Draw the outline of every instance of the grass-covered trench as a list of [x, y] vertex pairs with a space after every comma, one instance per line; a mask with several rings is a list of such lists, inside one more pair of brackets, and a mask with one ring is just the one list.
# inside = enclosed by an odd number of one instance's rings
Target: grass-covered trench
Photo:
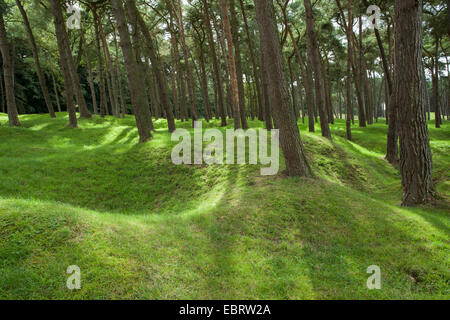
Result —
[[[308, 157], [316, 177], [312, 179], [286, 178], [281, 171], [277, 176], [261, 177], [258, 165], [180, 165], [172, 164], [170, 156], [173, 145], [164, 120], [156, 120], [154, 139], [147, 144], [139, 144], [133, 117], [79, 120], [79, 129], [66, 128], [68, 114], [62, 113], [54, 120], [45, 115], [25, 115], [20, 117], [23, 127], [8, 128], [6, 115], [0, 114], [0, 273], [0, 299], [120, 299], [378, 299], [449, 298], [449, 266], [450, 126], [447, 121], [440, 130], [430, 127], [435, 182], [442, 199], [433, 204], [415, 208], [400, 207], [401, 191], [399, 171], [383, 160], [387, 127], [383, 122], [364, 128], [353, 127], [354, 142], [345, 141], [345, 123], [339, 120], [332, 128], [333, 143], [320, 137], [320, 128], [316, 134], [308, 133], [306, 125], [299, 124]], [[366, 268], [371, 265], [381, 266], [382, 290], [368, 290]], [[68, 265], [78, 265], [81, 270], [81, 290], [66, 289]], [[252, 128], [263, 127], [260, 122], [249, 122]], [[190, 128], [190, 123], [177, 123], [178, 127]], [[202, 127], [218, 127], [219, 122], [208, 124]]]

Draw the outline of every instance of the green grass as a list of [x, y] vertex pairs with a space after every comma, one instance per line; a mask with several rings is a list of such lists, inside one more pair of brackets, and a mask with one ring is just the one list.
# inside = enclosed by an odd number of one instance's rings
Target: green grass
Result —
[[[384, 160], [386, 125], [381, 123], [362, 129], [353, 126], [354, 142], [345, 141], [345, 122], [339, 121], [332, 128], [334, 139], [332, 143], [315, 134], [307, 133], [305, 125], [299, 124], [309, 159], [316, 177], [312, 179], [286, 178], [281, 174], [266, 178], [259, 175], [259, 166], [245, 165], [221, 166], [176, 166], [170, 162], [172, 143], [163, 120], [155, 122], [157, 130], [151, 143], [139, 144], [133, 117], [118, 120], [111, 117], [79, 121], [80, 129], [67, 129], [67, 114], [59, 114], [56, 120], [44, 115], [24, 115], [20, 117], [23, 127], [11, 128], [6, 125], [7, 115], [0, 114], [0, 273], [0, 298], [7, 299], [300, 299], [449, 299], [449, 267], [450, 125], [447, 121], [440, 130], [430, 127], [437, 188], [443, 199], [432, 205], [410, 208], [400, 207], [401, 193], [399, 172]], [[382, 290], [370, 290], [366, 288], [367, 266], [379, 265], [382, 273]], [[68, 265], [79, 265], [82, 276], [82, 289], [70, 291], [66, 287]], [[262, 127], [260, 122], [250, 122], [252, 128]], [[190, 128], [190, 123], [177, 123], [178, 127]], [[219, 126], [218, 122], [203, 126]]]

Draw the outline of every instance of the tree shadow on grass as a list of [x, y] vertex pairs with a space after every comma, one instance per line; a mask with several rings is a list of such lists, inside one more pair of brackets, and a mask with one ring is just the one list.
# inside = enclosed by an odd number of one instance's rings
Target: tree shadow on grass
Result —
[[[256, 290], [250, 295], [245, 289], [245, 298], [281, 298], [285, 299], [312, 298], [404, 298], [439, 294], [448, 276], [443, 260], [444, 254], [436, 257], [429, 247], [435, 239], [426, 238], [418, 232], [424, 225], [416, 226], [417, 218], [399, 209], [393, 209], [379, 201], [370, 199], [354, 191], [350, 193], [343, 186], [317, 181], [310, 184], [307, 180], [286, 181], [291, 190], [298, 190], [299, 195], [285, 189], [284, 194], [288, 193], [281, 213], [277, 208], [281, 192], [272, 193], [262, 191], [266, 196], [268, 204], [273, 203], [273, 207], [262, 211], [254, 210], [260, 217], [242, 216], [242, 225], [257, 224], [251, 228], [259, 231], [249, 235], [257, 238], [256, 242], [265, 249], [261, 261], [266, 261], [265, 265], [255, 268], [255, 272], [261, 272], [260, 280], [268, 281], [266, 285], [257, 284], [265, 289]], [[374, 264], [382, 267], [384, 291], [371, 291], [366, 288], [366, 268]], [[318, 203], [317, 198], [311, 197], [308, 193], [319, 193], [325, 189], [328, 194], [324, 203]], [[272, 276], [266, 277], [262, 276], [268, 269], [273, 271]], [[240, 201], [258, 201], [253, 196]], [[237, 243], [247, 237], [238, 235]], [[297, 198], [298, 203], [287, 200]], [[268, 225], [264, 220], [273, 221]], [[404, 223], [411, 224], [404, 228]], [[428, 234], [432, 227], [428, 226]], [[339, 288], [345, 288], [341, 293]], [[415, 274], [420, 269], [419, 275]]]

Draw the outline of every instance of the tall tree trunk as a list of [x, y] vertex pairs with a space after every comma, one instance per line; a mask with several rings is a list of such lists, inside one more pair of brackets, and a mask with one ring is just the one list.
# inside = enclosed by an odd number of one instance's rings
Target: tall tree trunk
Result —
[[[116, 107], [114, 103], [114, 102], [111, 79], [110, 74], [109, 63], [107, 62], [106, 66], [106, 70], [105, 74], [106, 78], [106, 84], [108, 95], [109, 100], [112, 114], [117, 117], [116, 111]], [[104, 46], [103, 47], [105, 56], [106, 58], [106, 51]], [[109, 115], [109, 111], [107, 107], [107, 115]]]
[[[374, 29], [374, 30], [380, 52], [381, 59], [382, 61], [382, 65], [384, 73], [387, 83], [389, 91], [389, 96], [392, 92], [393, 88], [391, 74], [389, 68], [389, 63], [386, 57], [385, 51], [381, 37], [379, 32], [377, 28]], [[369, 4], [367, 0], [363, 0], [364, 5], [368, 8]]]
[[172, 41], [173, 39], [173, 35], [171, 35], [171, 44], [172, 42], [171, 51], [171, 58], [172, 64], [171, 71], [172, 93], [174, 102], [175, 112], [175, 116], [179, 121], [181, 118], [181, 108], [180, 103], [179, 92], [181, 84], [180, 81], [179, 60], [177, 60], [176, 55], [174, 51], [173, 45], [175, 44], [176, 47], [176, 42]]
[[431, 99], [428, 90], [428, 86], [425, 75], [425, 68], [424, 71], [424, 79], [425, 81], [423, 83], [425, 94], [425, 99], [427, 116], [427, 120], [430, 121], [431, 119]]
[[262, 103], [261, 80], [260, 71], [259, 73], [255, 51], [248, 24], [247, 17], [245, 9], [243, 0], [239, 0], [242, 14], [243, 18], [244, 26], [247, 38], [247, 42], [253, 69], [254, 80], [256, 87], [257, 100], [256, 103], [258, 108], [261, 108]]
[[334, 124], [334, 110], [332, 98], [332, 87], [333, 85], [331, 79], [328, 79], [327, 76], [329, 77], [330, 73], [330, 64], [329, 59], [326, 53], [325, 54], [326, 70], [324, 64], [325, 63], [322, 63], [324, 72], [324, 85], [326, 89], [326, 94], [328, 117], [328, 121], [330, 124]]
[[56, 100], [57, 104], [58, 112], [62, 112], [60, 103], [59, 96], [56, 84], [55, 78], [53, 73], [51, 74], [52, 78], [52, 81], [53, 85], [54, 93]]
[[352, 126], [351, 120], [352, 122], [352, 116], [351, 112], [352, 108], [351, 85], [351, 67], [349, 63], [347, 68], [346, 87], [346, 97], [345, 101], [346, 109], [346, 135], [347, 139], [351, 141], [352, 139], [351, 124]]
[[[386, 124], [389, 124], [389, 101], [390, 96], [388, 86], [386, 80], [384, 89], [385, 101], [385, 106], [384, 115], [386, 119]], [[393, 89], [392, 92], [393, 94]]]
[[363, 89], [364, 95], [365, 115], [366, 121], [369, 125], [373, 124], [373, 116], [372, 95], [370, 90], [369, 89], [369, 84], [367, 72], [367, 67], [366, 62], [364, 57], [364, 53], [362, 43], [362, 31], [361, 29], [360, 42], [360, 46], [361, 56], [360, 63], [361, 77], [362, 77], [361, 81]]
[[260, 63], [262, 79], [263, 104], [262, 105], [263, 107], [262, 114], [265, 121], [267, 130], [272, 130], [273, 126], [272, 121], [272, 114], [271, 101], [269, 97], [270, 94], [269, 89], [269, 77], [267, 67], [270, 62], [267, 62], [264, 55], [264, 51], [260, 49], [260, 58], [261, 62]]
[[387, 109], [389, 121], [387, 139], [387, 146], [386, 159], [389, 163], [393, 164], [397, 164], [399, 160], [398, 155], [398, 132], [396, 114], [397, 116], [397, 111], [394, 109], [398, 107], [394, 102], [396, 92], [394, 90], [392, 94], [389, 98], [388, 103], [389, 103]]
[[123, 119], [127, 113], [127, 108], [125, 99], [125, 92], [123, 87], [121, 74], [120, 70], [118, 45], [116, 31], [114, 28], [114, 43], [116, 59], [115, 64], [116, 69], [116, 73], [119, 89], [120, 101], [122, 117]]
[[256, 85], [255, 83], [256, 79], [254, 79], [253, 80], [252, 75], [245, 75], [250, 79], [249, 81], [248, 90], [249, 90], [251, 105], [251, 120], [254, 121], [256, 117], [256, 113], [258, 106], [258, 94], [256, 89]]
[[86, 63], [88, 71], [88, 79], [91, 95], [92, 100], [93, 110], [95, 114], [98, 114], [98, 110], [96, 94], [95, 89], [93, 76], [91, 63], [88, 55], [87, 46], [83, 31], [81, 31], [80, 38], [81, 36], [82, 46], [83, 51], [86, 61]]
[[[356, 94], [357, 101], [358, 105], [358, 118], [359, 126], [362, 127], [366, 127], [366, 121], [364, 105], [362, 85], [361, 83], [359, 74], [355, 60], [356, 59], [352, 56], [351, 58], [352, 62], [352, 71]], [[353, 31], [351, 31], [350, 38], [351, 39], [352, 39], [354, 35]], [[349, 44], [347, 45], [353, 46], [352, 41], [353, 40], [350, 40]]]
[[237, 15], [235, 8], [235, 4], [234, 0], [229, 0], [230, 13], [231, 21], [231, 34], [233, 42], [237, 82], [238, 86], [239, 102], [239, 109], [241, 121], [241, 127], [244, 129], [248, 129], [247, 119], [246, 118], [245, 97], [243, 77], [241, 56], [240, 49], [239, 26]]
[[[309, 132], [315, 132], [315, 118], [314, 120], [315, 112], [316, 107], [314, 103], [315, 100], [313, 86], [312, 58], [308, 53], [305, 70], [307, 71], [302, 74], [307, 76], [303, 78], [305, 87], [306, 98], [306, 102], [308, 113], [308, 120]], [[303, 70], [304, 63], [301, 59], [301, 55], [296, 44], [294, 47], [297, 53], [297, 58], [300, 57], [299, 62], [301, 70]]]
[[297, 122], [299, 117], [299, 113], [298, 106], [296, 96], [294, 85], [294, 78], [292, 65], [292, 61], [293, 55], [291, 55], [288, 59], [289, 80], [289, 87], [291, 91], [292, 99], [292, 109], [294, 113], [296, 120]]
[[[174, 115], [176, 119], [180, 119], [179, 110], [178, 91], [177, 85], [176, 82], [176, 73], [175, 68], [173, 63], [172, 65], [170, 74], [171, 86], [172, 93], [173, 99], [174, 111]], [[172, 63], [173, 61], [173, 55], [171, 55], [172, 57]]]
[[65, 91], [66, 95], [66, 99], [67, 111], [69, 115], [69, 127], [77, 128], [77, 121], [73, 99], [74, 94], [73, 90], [72, 81], [73, 81], [70, 70], [68, 61], [69, 59], [67, 55], [69, 45], [61, 9], [59, 2], [55, 0], [50, 0], [50, 3], [54, 19], [54, 22], [57, 39], [57, 43], [60, 57], [60, 61], [64, 82]]
[[221, 74], [217, 57], [216, 48], [211, 25], [211, 20], [207, 0], [203, 0], [204, 20], [205, 28], [208, 36], [209, 46], [211, 51], [211, 55], [216, 86], [217, 90], [217, 100], [218, 110], [221, 120], [221, 126], [227, 126], [226, 120], [224, 99], [223, 92], [223, 86]]
[[370, 89], [369, 83], [369, 79], [367, 73], [367, 68], [365, 60], [362, 61], [363, 77], [363, 86], [365, 94], [366, 117], [367, 123], [370, 125], [374, 124], [373, 123], [373, 97], [372, 92]]
[[54, 110], [48, 91], [46, 84], [44, 75], [42, 71], [39, 59], [38, 51], [34, 36], [31, 27], [26, 13], [20, 1], [21, 0], [16, 0], [16, 3], [22, 16], [25, 27], [28, 35], [32, 50], [37, 74], [43, 96], [48, 110], [51, 117], [54, 118], [56, 117]]
[[433, 89], [435, 105], [435, 126], [436, 128], [440, 128], [441, 124], [441, 111], [439, 97], [439, 39], [437, 36], [435, 39], [435, 49], [434, 66]]
[[[70, 76], [73, 90], [75, 94], [77, 103], [79, 108], [80, 117], [89, 118], [91, 117], [91, 114], [87, 108], [85, 100], [83, 95], [82, 90], [72, 54], [64, 21], [61, 4], [56, 0], [50, 0], [53, 14], [55, 19], [55, 27], [58, 28], [57, 35], [57, 42], [61, 42], [61, 49], [64, 50], [64, 54], [65, 58], [61, 60], [61, 64], [65, 64]], [[58, 26], [56, 26], [56, 21], [58, 21]], [[65, 86], [68, 87], [66, 83], [65, 82]], [[60, 51], [60, 56], [62, 54]]]
[[[346, 88], [346, 133], [347, 139], [351, 141], [352, 139], [351, 125], [353, 108], [351, 90], [351, 76], [352, 68], [351, 70], [352, 62], [351, 58], [353, 54], [352, 49], [350, 42], [348, 42], [347, 51], [347, 65]], [[351, 0], [348, 0], [348, 7], [347, 5], [348, 13], [348, 17], [349, 25], [353, 24], [352, 10], [351, 4]], [[348, 35], [349, 33], [347, 29], [347, 39], [349, 38]], [[342, 18], [344, 15], [341, 9]]]
[[390, 72], [390, 76], [392, 80], [394, 80], [393, 77], [394, 63], [393, 44], [392, 38], [391, 23], [389, 22], [393, 21], [393, 20], [389, 11], [389, 17], [390, 15], [391, 19], [388, 20], [387, 27], [387, 32], [388, 50], [388, 54], [390, 69], [389, 67]]
[[228, 52], [228, 60], [231, 81], [232, 97], [232, 103], [234, 123], [234, 127], [236, 130], [241, 128], [240, 112], [240, 108], [239, 93], [237, 76], [236, 72], [235, 57], [235, 52], [233, 46], [233, 41], [231, 32], [230, 23], [228, 16], [226, 0], [220, 0], [222, 15], [223, 27], [225, 34], [227, 42]]
[[165, 78], [163, 74], [164, 71], [162, 63], [159, 57], [155, 51], [152, 38], [148, 29], [143, 19], [136, 6], [135, 0], [126, 0], [127, 7], [130, 12], [130, 14], [135, 15], [138, 23], [146, 41], [147, 49], [152, 66], [153, 71], [157, 82], [158, 90], [162, 105], [165, 111], [168, 124], [169, 133], [176, 130], [174, 118], [169, 99], [167, 83], [165, 82]]
[[[357, 100], [358, 104], [358, 118], [360, 127], [365, 127], [366, 123], [364, 107], [364, 103], [362, 97], [362, 93], [360, 81], [358, 74], [357, 68], [355, 62], [354, 54], [352, 49], [352, 54], [350, 58], [352, 68]], [[346, 21], [345, 16], [341, 5], [339, 0], [336, 0], [337, 5], [340, 12], [341, 18], [343, 22], [347, 37], [347, 44], [350, 48], [353, 46], [353, 42], [356, 38], [352, 29], [353, 23], [352, 21], [349, 21], [347, 25]], [[348, 11], [351, 11], [352, 1], [348, 0]], [[353, 109], [352, 114], [353, 116]]]
[[255, 0], [256, 13], [260, 33], [261, 43], [261, 49], [264, 53], [263, 63], [267, 63], [267, 71], [270, 75], [269, 80], [269, 93], [271, 104], [274, 108], [274, 114], [275, 122], [280, 131], [280, 141], [286, 164], [287, 172], [289, 176], [303, 176], [307, 177], [312, 175], [311, 171], [304, 152], [299, 130], [295, 122], [293, 113], [290, 111], [289, 96], [282, 64], [282, 60], [281, 51], [275, 19], [273, 4], [271, 0]]
[[[358, 18], [358, 22], [359, 32], [357, 40], [355, 35], [355, 45], [358, 49], [358, 63], [357, 67], [359, 72], [358, 73], [359, 78], [358, 81], [360, 85], [361, 91], [362, 104], [362, 108], [364, 115], [365, 123], [368, 123], [368, 114], [367, 97], [367, 93], [365, 89], [364, 82], [363, 58], [363, 51], [362, 28], [362, 17], [361, 14]], [[357, 45], [356, 41], [358, 41]]]
[[162, 115], [160, 105], [161, 105], [160, 100], [160, 96], [155, 83], [153, 75], [150, 69], [150, 64], [151, 64], [148, 58], [145, 58], [145, 78], [147, 82], [147, 86], [148, 90], [149, 102], [152, 115], [158, 120], [161, 116]]
[[[218, 25], [217, 20], [214, 16], [212, 17], [213, 21], [212, 22], [216, 33], [217, 39], [219, 43], [219, 48], [222, 53], [223, 61], [224, 61], [225, 77], [223, 81], [225, 82], [226, 94], [226, 111], [229, 119], [233, 119], [233, 107], [231, 82], [230, 71], [230, 65], [226, 62], [229, 61], [225, 42], [223, 34], [224, 32], [223, 23], [222, 26], [222, 31], [220, 31]], [[220, 61], [220, 55], [219, 58]]]
[[424, 105], [422, 52], [423, 48], [422, 39], [422, 0], [395, 0], [395, 87], [394, 102], [398, 124], [398, 128], [400, 144], [400, 169], [402, 178], [403, 194], [403, 205], [408, 206], [424, 203], [434, 198], [434, 187], [432, 177], [432, 160], [427, 123], [425, 118]]
[[[185, 61], [185, 67], [188, 89], [188, 91], [190, 106], [191, 117], [193, 122], [197, 120], [198, 116], [197, 113], [196, 102], [194, 94], [194, 85], [193, 76], [189, 60], [189, 55], [185, 37], [184, 25], [182, 12], [181, 5], [179, 0], [170, 0], [170, 5], [171, 5], [175, 15], [177, 18], [178, 25], [178, 29], [184, 57]], [[177, 2], [175, 5], [175, 1]]]
[[0, 72], [0, 89], [1, 107], [2, 113], [6, 113], [6, 110], [5, 95], [3, 81], [3, 76]]
[[102, 52], [100, 40], [99, 22], [99, 18], [96, 10], [93, 10], [94, 21], [94, 25], [96, 37], [97, 61], [97, 68], [99, 81], [100, 99], [100, 114], [103, 118], [106, 114], [107, 108], [107, 101], [105, 83], [104, 71], [103, 62]]
[[98, 22], [99, 32], [100, 30], [100, 36], [103, 46], [104, 52], [106, 59], [107, 72], [105, 73], [110, 76], [106, 76], [110, 100], [112, 114], [116, 117], [119, 117], [119, 106], [117, 89], [116, 84], [116, 78], [108, 43], [107, 44], [105, 33], [104, 34], [101, 18]]
[[449, 39], [450, 37], [450, 0], [447, 0], [447, 32]]
[[[304, 87], [300, 78], [299, 74], [295, 72], [295, 68], [294, 70], [294, 76], [296, 77], [298, 93], [299, 94], [300, 104], [301, 111], [302, 123], [305, 123], [305, 107], [303, 97], [303, 91], [302, 86]], [[302, 68], [302, 66], [299, 67]]]
[[338, 94], [338, 105], [339, 119], [342, 119], [342, 88], [340, 83], [339, 81]]
[[[364, 103], [362, 97], [362, 93], [360, 81], [358, 74], [358, 72], [355, 61], [353, 49], [352, 50], [352, 56], [350, 57], [351, 61], [352, 70], [353, 78], [355, 86], [356, 94], [358, 105], [358, 118], [360, 127], [366, 127], [366, 122], [364, 108]], [[356, 38], [352, 29], [353, 23], [349, 21], [347, 25], [343, 10], [339, 0], [336, 1], [346, 33], [347, 39], [347, 45], [353, 47], [353, 42]], [[348, 6], [351, 11], [351, 0], [349, 0]], [[353, 109], [352, 114], [353, 116]]]
[[[312, 72], [311, 67], [313, 61], [308, 58], [312, 58], [308, 55], [307, 58], [306, 69], [306, 73], [304, 69], [304, 59], [303, 59], [298, 46], [298, 42], [295, 40], [287, 18], [286, 10], [282, 10], [283, 14], [283, 18], [286, 30], [289, 35], [294, 47], [294, 51], [296, 55], [305, 88], [307, 109], [308, 111], [308, 120], [309, 132], [315, 132], [314, 113], [314, 100], [313, 83]], [[302, 118], [304, 119], [304, 115]]]
[[174, 63], [174, 68], [175, 66], [177, 76], [176, 79], [179, 90], [179, 116], [183, 122], [187, 119], [186, 92], [184, 79], [180, 64], [180, 57], [178, 49], [178, 45], [173, 21], [173, 17], [174, 13], [170, 11], [170, 16], [169, 25], [171, 37], [172, 60]]
[[[447, 58], [447, 56], [446, 55], [447, 78], [447, 105], [446, 103], [447, 110], [447, 121], [449, 121], [450, 119], [450, 59]], [[449, 12], [449, 16], [450, 18], [450, 14]], [[450, 29], [450, 26], [449, 27]]]
[[309, 54], [312, 58], [313, 62], [314, 73], [315, 79], [316, 103], [320, 118], [320, 122], [322, 134], [325, 138], [331, 139], [331, 134], [328, 121], [327, 113], [325, 112], [324, 99], [325, 94], [322, 80], [320, 62], [319, 51], [316, 38], [315, 29], [315, 24], [312, 9], [311, 0], [304, 0], [304, 4], [306, 13], [307, 39], [307, 49]]
[[[120, 37], [120, 43], [125, 61], [130, 92], [131, 100], [136, 120], [138, 130], [140, 138], [140, 142], [146, 142], [152, 138], [151, 130], [152, 126], [150, 113], [147, 102], [142, 80], [142, 73], [138, 71], [140, 67], [137, 63], [136, 58], [132, 45], [123, 7], [121, 0], [111, 0], [115, 18]], [[136, 31], [136, 24], [134, 24], [135, 33]]]
[[331, 99], [331, 90], [330, 85], [332, 84], [328, 81], [327, 76], [327, 71], [325, 70], [325, 66], [323, 61], [321, 58], [321, 71], [322, 75], [324, 92], [325, 104], [325, 110], [327, 115], [328, 123], [330, 124], [334, 124], [334, 120], [333, 109]]
[[212, 118], [210, 102], [208, 90], [208, 83], [207, 78], [205, 61], [204, 52], [204, 47], [203, 43], [204, 42], [200, 43], [199, 55], [200, 73], [200, 82], [201, 90], [203, 98], [204, 110], [204, 116], [206, 121], [208, 122]]
[[10, 52], [11, 48], [10, 44], [8, 43], [6, 29], [4, 21], [4, 10], [2, 6], [0, 6], [0, 48], [3, 60], [3, 69], [5, 85], [5, 91], [9, 124], [11, 126], [20, 126], [20, 122], [18, 116], [15, 98], [14, 85], [14, 57], [12, 57]]

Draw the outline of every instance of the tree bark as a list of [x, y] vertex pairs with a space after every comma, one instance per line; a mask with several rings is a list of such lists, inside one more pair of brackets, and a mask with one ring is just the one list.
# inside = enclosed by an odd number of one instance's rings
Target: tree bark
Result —
[[101, 18], [98, 21], [98, 27], [100, 32], [100, 36], [103, 46], [104, 53], [106, 58], [107, 74], [110, 74], [105, 78], [107, 78], [107, 82], [110, 100], [112, 114], [116, 117], [119, 117], [119, 106], [115, 72], [109, 48], [103, 28]]
[[[223, 80], [225, 82], [226, 96], [225, 94], [226, 106], [226, 111], [229, 119], [233, 119], [233, 107], [231, 82], [230, 71], [230, 66], [228, 62], [228, 57], [227, 53], [226, 44], [222, 33], [224, 33], [223, 22], [222, 25], [222, 30], [220, 30], [216, 19], [214, 15], [212, 18], [212, 22], [216, 33], [217, 39], [219, 43], [219, 48], [222, 54], [223, 60], [224, 62], [225, 76]], [[220, 62], [220, 55], [219, 60]]]
[[450, 37], [450, 0], [447, 0], [447, 32], [449, 39]]
[[199, 79], [201, 92], [203, 100], [204, 110], [204, 116], [206, 121], [209, 122], [212, 116], [211, 111], [209, 95], [208, 90], [208, 83], [206, 71], [205, 56], [204, 57], [205, 46], [204, 48], [205, 37], [204, 30], [203, 33], [194, 26], [194, 28], [198, 36], [198, 41], [197, 45], [198, 57], [200, 68], [198, 76]]
[[57, 42], [60, 58], [61, 69], [63, 75], [66, 98], [67, 111], [69, 115], [69, 127], [77, 128], [77, 121], [74, 103], [73, 98], [74, 95], [72, 81], [73, 81], [69, 67], [69, 64], [67, 54], [69, 45], [60, 4], [55, 0], [50, 0], [51, 7], [54, 19], [55, 30], [57, 38]]
[[287, 17], [286, 10], [282, 10], [285, 27], [290, 37], [291, 41], [293, 45], [302, 76], [306, 94], [306, 101], [308, 113], [308, 122], [309, 132], [315, 132], [314, 113], [314, 101], [313, 82], [311, 66], [312, 64], [312, 60], [309, 60], [309, 55], [307, 56], [306, 73], [304, 67], [304, 59], [303, 59], [298, 46], [298, 42], [294, 38], [292, 30], [289, 25]]
[[315, 25], [312, 8], [311, 1], [309, 0], [304, 0], [304, 4], [306, 13], [307, 43], [307, 48], [308, 52], [312, 58], [313, 62], [313, 66], [315, 79], [316, 103], [320, 118], [320, 122], [322, 134], [325, 138], [331, 139], [331, 134], [328, 121], [327, 113], [325, 111], [324, 100], [325, 93], [323, 84], [322, 80], [320, 63], [319, 51], [316, 38], [315, 29]]
[[261, 78], [257, 63], [254, 46], [252, 40], [248, 24], [247, 17], [245, 9], [243, 0], [239, 0], [242, 14], [243, 18], [244, 26], [247, 38], [247, 42], [251, 60], [253, 71], [254, 80], [256, 87], [257, 100], [256, 102], [257, 108], [261, 108], [262, 103], [261, 82]]
[[155, 75], [156, 80], [162, 105], [165, 111], [168, 124], [168, 129], [170, 133], [176, 130], [174, 118], [169, 99], [167, 84], [163, 75], [164, 69], [161, 61], [159, 57], [156, 53], [151, 36], [143, 19], [136, 6], [135, 0], [127, 0], [127, 7], [131, 14], [136, 16], [137, 21], [143, 34], [146, 41], [147, 49], [152, 66], [153, 71]]
[[[115, 18], [120, 37], [120, 43], [124, 57], [129, 85], [131, 99], [140, 139], [140, 142], [146, 142], [152, 138], [151, 130], [152, 128], [150, 112], [146, 100], [145, 91], [143, 85], [141, 74], [138, 69], [139, 69], [131, 42], [130, 36], [121, 0], [111, 0]], [[135, 23], [134, 28], [137, 27]]]
[[432, 177], [432, 158], [429, 140], [428, 128], [425, 116], [424, 105], [422, 52], [423, 48], [422, 39], [422, 0], [395, 0], [395, 79], [394, 102], [398, 124], [398, 128], [400, 144], [400, 169], [402, 178], [403, 200], [402, 205], [407, 206], [421, 204], [434, 199], [434, 187]]
[[[70, 75], [73, 90], [75, 94], [77, 103], [79, 108], [80, 117], [87, 118], [91, 118], [91, 114], [87, 108], [85, 100], [83, 95], [82, 90], [72, 54], [64, 21], [61, 4], [56, 0], [50, 0], [53, 14], [55, 19], [55, 27], [58, 28], [57, 35], [57, 42], [61, 42], [61, 49], [64, 50], [64, 59], [62, 59], [61, 64], [63, 64], [63, 60]], [[56, 26], [56, 20], [59, 23]], [[65, 83], [66, 88], [68, 83]]]
[[[178, 25], [178, 29], [184, 57], [185, 61], [185, 68], [187, 80], [189, 101], [190, 103], [190, 109], [192, 121], [196, 121], [198, 117], [195, 99], [194, 92], [193, 76], [189, 60], [189, 55], [185, 37], [184, 25], [182, 12], [181, 7], [179, 0], [169, 0], [171, 6], [177, 19]], [[176, 7], [174, 1], [177, 1]]]
[[5, 95], [3, 81], [3, 76], [0, 72], [0, 89], [1, 103], [1, 107], [2, 113], [6, 113], [6, 110]]
[[[389, 96], [392, 92], [392, 81], [390, 72], [389, 68], [389, 64], [386, 57], [385, 51], [381, 37], [379, 32], [377, 28], [374, 29], [374, 30], [377, 42], [379, 48], [382, 61], [383, 70], [386, 78], [387, 83], [389, 90]], [[369, 7], [369, 4], [367, 0], [363, 0], [363, 4], [367, 7]]]
[[263, 102], [262, 106], [263, 106], [262, 114], [265, 121], [267, 130], [272, 130], [273, 126], [272, 121], [272, 117], [271, 102], [269, 96], [269, 78], [267, 68], [268, 63], [264, 55], [264, 51], [260, 49], [260, 58], [261, 62], [260, 63], [262, 79]]
[[83, 31], [81, 31], [81, 35], [80, 33], [82, 44], [82, 48], [86, 61], [86, 63], [88, 71], [88, 79], [91, 95], [92, 100], [93, 110], [95, 114], [98, 114], [98, 108], [96, 95], [93, 76], [91, 63], [88, 55], [87, 46]]
[[117, 80], [118, 82], [120, 99], [122, 118], [124, 118], [127, 113], [127, 108], [125, 99], [125, 92], [123, 87], [120, 69], [119, 58], [118, 44], [117, 39], [116, 30], [114, 30], [114, 45], [115, 49], [116, 59], [115, 63]]
[[99, 82], [100, 98], [100, 114], [102, 118], [106, 115], [108, 106], [107, 105], [107, 101], [105, 84], [104, 73], [103, 61], [101, 45], [100, 41], [99, 20], [98, 15], [96, 10], [93, 10], [94, 21], [94, 25], [96, 37], [97, 61], [98, 61], [97, 66]]
[[293, 114], [290, 110], [289, 99], [282, 63], [281, 51], [275, 19], [273, 4], [271, 0], [255, 0], [257, 20], [259, 28], [261, 41], [261, 49], [264, 53], [263, 61], [270, 75], [269, 80], [269, 96], [274, 110], [273, 114], [277, 125], [280, 131], [280, 141], [285, 159], [287, 172], [289, 176], [313, 176], [304, 152], [299, 130], [293, 118]]
[[[350, 58], [351, 62], [353, 78], [355, 86], [356, 94], [358, 105], [358, 118], [360, 127], [366, 127], [366, 122], [364, 108], [364, 103], [362, 97], [362, 93], [360, 81], [358, 75], [358, 71], [355, 62], [354, 53], [352, 49], [352, 54]], [[339, 0], [336, 0], [337, 5], [340, 12], [347, 38], [347, 45], [351, 47], [353, 46], [353, 40], [356, 39], [353, 30], [353, 21], [349, 21], [347, 25], [346, 21], [345, 16], [341, 5]], [[348, 6], [351, 12], [351, 0], [349, 0]], [[352, 114], [353, 116], [353, 109]]]
[[54, 75], [53, 76], [53, 72], [51, 75], [52, 77], [52, 81], [53, 85], [54, 93], [56, 100], [57, 104], [58, 112], [62, 112], [60, 103], [59, 96]]
[[218, 110], [221, 120], [221, 126], [227, 126], [226, 120], [224, 99], [223, 92], [223, 85], [219, 64], [217, 57], [216, 48], [211, 25], [211, 20], [207, 0], [203, 0], [203, 7], [205, 19], [204, 20], [205, 27], [208, 37], [209, 44], [210, 48], [214, 74], [217, 91], [217, 98]]
[[180, 57], [178, 49], [178, 45], [173, 21], [173, 14], [175, 13], [170, 12], [170, 16], [169, 25], [171, 37], [171, 48], [173, 65], [176, 71], [176, 76], [177, 74], [176, 81], [178, 86], [179, 92], [179, 113], [178, 115], [182, 122], [183, 121], [187, 120], [186, 94], [185, 83], [183, 76], [183, 73], [181, 69], [180, 62]]
[[236, 73], [238, 87], [239, 101], [239, 109], [241, 121], [241, 127], [244, 129], [248, 129], [248, 126], [246, 116], [244, 84], [243, 79], [242, 64], [240, 48], [239, 25], [235, 8], [235, 4], [234, 0], [229, 0], [230, 13], [231, 21], [231, 34], [233, 42]]
[[[351, 92], [351, 83], [352, 61], [352, 55], [353, 55], [351, 43], [348, 41], [347, 52], [347, 66], [346, 89], [346, 135], [348, 140], [351, 141], [352, 139], [351, 125], [353, 108]], [[349, 0], [347, 8], [348, 12], [348, 17], [349, 25], [353, 25], [353, 18], [351, 8], [352, 10], [351, 4], [351, 0]], [[347, 34], [347, 38], [349, 41], [349, 33], [346, 26]], [[344, 19], [342, 8], [341, 10], [342, 19]], [[345, 20], [344, 23], [345, 26]]]
[[20, 126], [15, 98], [14, 83], [14, 57], [12, 57], [10, 52], [11, 48], [10, 44], [8, 43], [6, 29], [4, 21], [4, 13], [3, 8], [4, 7], [0, 6], [0, 48], [3, 60], [3, 67], [5, 87], [5, 91], [7, 108], [9, 123], [10, 126]]
[[44, 75], [41, 68], [38, 52], [37, 46], [35, 40], [28, 18], [26, 13], [20, 1], [21, 0], [16, 0], [16, 3], [22, 16], [25, 27], [28, 35], [32, 50], [35, 63], [36, 71], [42, 92], [50, 117], [55, 118], [56, 116], [54, 110], [48, 91], [46, 84]]
[[293, 55], [291, 55], [288, 59], [289, 80], [289, 87], [291, 91], [292, 99], [292, 109], [293, 111], [297, 122], [299, 117], [299, 113], [296, 95], [294, 85], [294, 78], [292, 65], [292, 61]]
[[235, 52], [233, 46], [233, 40], [231, 32], [230, 23], [228, 16], [226, 0], [220, 0], [222, 14], [222, 18], [223, 26], [227, 43], [228, 51], [228, 61], [231, 81], [232, 97], [232, 106], [233, 112], [234, 126], [235, 130], [239, 129], [241, 128], [240, 109], [240, 105], [238, 83], [236, 70], [235, 57]]
[[433, 90], [435, 105], [435, 127], [440, 129], [441, 125], [441, 111], [439, 97], [439, 39], [437, 36], [435, 39], [435, 50], [433, 80]]

